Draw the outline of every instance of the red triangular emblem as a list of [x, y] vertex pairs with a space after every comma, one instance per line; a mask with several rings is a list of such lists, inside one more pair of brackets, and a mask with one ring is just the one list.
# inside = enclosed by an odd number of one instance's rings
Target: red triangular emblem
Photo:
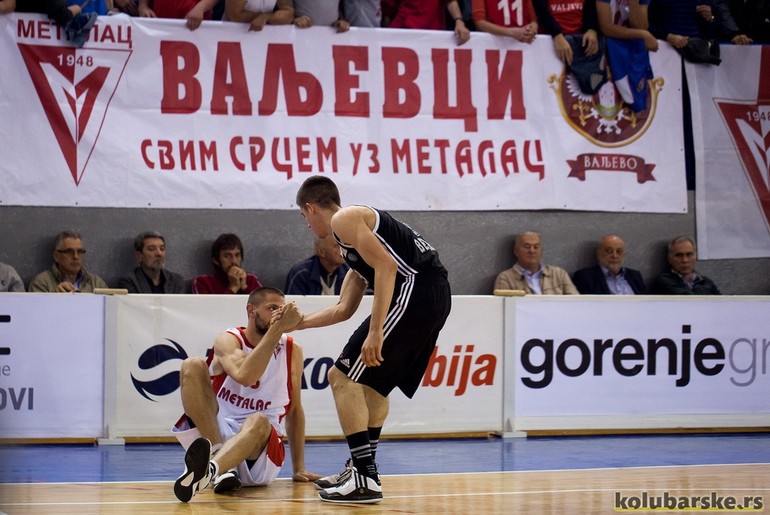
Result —
[[717, 100], [716, 102], [730, 135], [738, 155], [764, 216], [766, 225], [770, 231], [770, 46], [762, 46], [757, 101], [733, 101]]
[[[118, 52], [91, 49], [83, 50], [50, 46], [20, 44], [18, 46], [37, 93], [76, 186], [80, 183], [87, 164], [97, 142], [109, 106], [130, 55], [130, 51]], [[112, 71], [116, 55], [124, 55], [119, 72]]]

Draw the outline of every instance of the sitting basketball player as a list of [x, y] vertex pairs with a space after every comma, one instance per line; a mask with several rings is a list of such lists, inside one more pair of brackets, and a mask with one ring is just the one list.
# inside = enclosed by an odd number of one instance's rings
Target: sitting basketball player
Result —
[[181, 391], [184, 414], [171, 431], [186, 449], [184, 473], [175, 481], [174, 492], [179, 500], [186, 502], [213, 482], [215, 494], [245, 486], [269, 484], [275, 480], [285, 459], [281, 422], [285, 416], [295, 481], [305, 482], [318, 480], [321, 476], [304, 471], [305, 417], [300, 397], [303, 362], [302, 350], [284, 331], [292, 329], [302, 318], [294, 303], [286, 304], [283, 293], [275, 288], [263, 287], [253, 291], [249, 296], [246, 308], [248, 319], [247, 326], [229, 329], [217, 336], [207, 362], [200, 358], [188, 358], [183, 362], [180, 373]]

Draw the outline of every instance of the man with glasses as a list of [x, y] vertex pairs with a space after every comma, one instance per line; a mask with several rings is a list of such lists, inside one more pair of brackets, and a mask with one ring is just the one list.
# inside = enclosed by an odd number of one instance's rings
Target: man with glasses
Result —
[[40, 273], [32, 281], [29, 286], [29, 292], [56, 292], [60, 293], [93, 292], [95, 288], [109, 288], [104, 280], [95, 274], [87, 272], [83, 267], [86, 250], [84, 247], [81, 235], [74, 231], [66, 230], [59, 233], [55, 240], [53, 255], [54, 263], [50, 269]]

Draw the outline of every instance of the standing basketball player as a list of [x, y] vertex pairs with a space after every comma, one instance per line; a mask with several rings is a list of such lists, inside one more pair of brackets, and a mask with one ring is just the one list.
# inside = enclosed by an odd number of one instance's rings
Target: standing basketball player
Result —
[[424, 374], [439, 334], [451, 310], [451, 294], [446, 271], [439, 259], [438, 254], [418, 233], [386, 212], [367, 206], [341, 207], [339, 192], [334, 182], [323, 176], [312, 176], [305, 181], [297, 193], [296, 201], [310, 229], [321, 239], [332, 233], [342, 249], [345, 260], [354, 272], [346, 274], [338, 303], [303, 317], [296, 329], [328, 326], [348, 319], [355, 313], [368, 286], [373, 289], [372, 313], [352, 335], [329, 374], [339, 419], [352, 455], [343, 472], [315, 481], [323, 501], [338, 502], [376, 503], [382, 499], [382, 488], [374, 458], [381, 430], [389, 409], [387, 396], [397, 386], [409, 399], [413, 396]]

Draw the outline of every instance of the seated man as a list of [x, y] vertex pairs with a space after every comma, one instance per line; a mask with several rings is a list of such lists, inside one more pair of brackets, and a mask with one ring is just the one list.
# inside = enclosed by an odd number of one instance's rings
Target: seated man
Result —
[[119, 283], [119, 287], [127, 289], [129, 293], [183, 294], [188, 293], [184, 278], [179, 274], [165, 270], [166, 251], [165, 239], [160, 233], [153, 231], [140, 233], [134, 240], [135, 258], [139, 265], [129, 277], [122, 278]]
[[24, 292], [25, 290], [23, 282], [16, 270], [10, 265], [4, 263], [0, 263], [0, 292]]
[[545, 294], [549, 295], [578, 294], [578, 291], [572, 282], [567, 272], [562, 268], [552, 265], [542, 265], [542, 247], [540, 235], [532, 231], [528, 231], [516, 236], [513, 251], [517, 261], [514, 266], [498, 274], [494, 284], [494, 290], [522, 290], [529, 294]]
[[245, 486], [268, 485], [275, 480], [285, 459], [281, 422], [286, 416], [286, 430], [290, 443], [294, 481], [309, 482], [317, 480], [321, 476], [304, 471], [305, 418], [300, 396], [303, 366], [302, 350], [284, 331], [293, 329], [301, 319], [301, 314], [293, 303], [286, 304], [281, 290], [264, 287], [250, 293], [246, 307], [248, 326], [228, 329], [217, 336], [206, 361], [202, 358], [188, 358], [183, 362], [180, 373], [181, 391], [184, 414], [171, 431], [186, 449], [184, 473], [175, 481], [174, 492], [179, 500], [186, 503], [213, 480], [215, 493], [221, 493]]
[[241, 267], [244, 256], [243, 244], [237, 235], [229, 233], [220, 235], [212, 245], [211, 254], [212, 264], [215, 271], [214, 275], [202, 275], [194, 278], [192, 284], [192, 292], [198, 294], [248, 294], [256, 288], [262, 286], [261, 282], [256, 275], [249, 274]]
[[646, 289], [642, 276], [639, 271], [623, 267], [625, 256], [625, 243], [618, 235], [606, 235], [600, 241], [596, 251], [597, 265], [578, 270], [573, 276], [573, 282], [581, 294], [625, 294], [630, 295], [646, 293]]
[[29, 286], [29, 292], [93, 292], [95, 288], [107, 288], [105, 281], [95, 274], [87, 272], [83, 266], [86, 252], [81, 235], [74, 231], [66, 230], [59, 233], [55, 239], [53, 255], [54, 263], [50, 269], [40, 273], [33, 279]]
[[315, 254], [309, 258], [293, 266], [287, 276], [285, 290], [286, 294], [307, 295], [339, 295], [343, 280], [349, 268], [341, 254], [340, 247], [331, 235], [322, 239], [314, 236], [314, 244]]
[[672, 271], [660, 274], [655, 280], [651, 289], [651, 293], [656, 294], [687, 295], [717, 295], [721, 294], [714, 282], [704, 276], [699, 275], [695, 269], [697, 258], [696, 246], [694, 240], [688, 236], [677, 236], [668, 245], [667, 259]]

